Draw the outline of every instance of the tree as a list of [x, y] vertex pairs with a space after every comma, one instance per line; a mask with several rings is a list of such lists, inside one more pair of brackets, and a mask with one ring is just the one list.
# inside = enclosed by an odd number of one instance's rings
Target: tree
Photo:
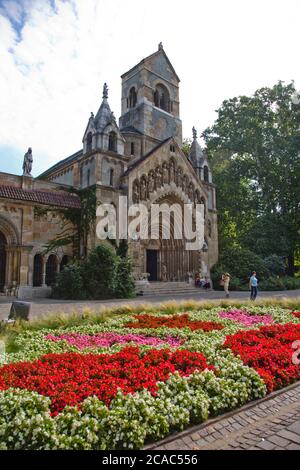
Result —
[[271, 88], [266, 87], [256, 91], [252, 97], [242, 96], [224, 101], [218, 112], [218, 118], [212, 127], [207, 129], [203, 134], [211, 160], [215, 181], [218, 187], [218, 208], [220, 216], [220, 244], [236, 244], [240, 246], [251, 246], [252, 250], [265, 256], [275, 254], [286, 257], [289, 273], [293, 275], [295, 256], [300, 246], [300, 187], [299, 183], [300, 173], [300, 102], [294, 99], [296, 92], [293, 82], [285, 86], [282, 81]]

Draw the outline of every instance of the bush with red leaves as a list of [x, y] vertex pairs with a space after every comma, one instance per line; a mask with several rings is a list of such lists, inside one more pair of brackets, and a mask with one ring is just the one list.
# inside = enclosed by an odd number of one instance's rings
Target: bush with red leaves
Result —
[[138, 315], [134, 317], [137, 321], [133, 322], [127, 322], [124, 326], [128, 328], [142, 328], [140, 329], [149, 328], [159, 328], [163, 327], [172, 328], [188, 328], [193, 331], [201, 330], [206, 332], [216, 330], [221, 330], [225, 327], [220, 323], [212, 321], [196, 321], [190, 320], [188, 314], [184, 314], [171, 316], [153, 316], [148, 314]]
[[292, 358], [294, 352], [292, 345], [295, 340], [300, 340], [300, 325], [290, 323], [283, 325], [263, 326], [256, 330], [241, 331], [233, 335], [227, 337], [224, 343], [224, 347], [231, 348], [235, 355], [239, 355], [245, 364], [253, 368], [258, 372], [265, 382], [269, 392], [284, 387], [300, 378], [300, 366], [293, 363]]
[[184, 350], [171, 351], [167, 349], [154, 349], [147, 352], [143, 355], [138, 347], [127, 347], [120, 352], [113, 354], [91, 354], [83, 355], [79, 353], [49, 354], [43, 356], [33, 362], [22, 362], [5, 365], [0, 368], [0, 390], [5, 390], [11, 387], [35, 391], [42, 395], [47, 396], [51, 399], [51, 410], [54, 415], [60, 412], [67, 405], [79, 405], [87, 397], [95, 395], [108, 406], [115, 396], [119, 387], [126, 394], [135, 392], [146, 388], [155, 396], [157, 389], [157, 381], [166, 381], [170, 374], [178, 371], [181, 376], [187, 376], [196, 370], [202, 371], [207, 368], [213, 370], [212, 366], [208, 367], [205, 357], [201, 353]]

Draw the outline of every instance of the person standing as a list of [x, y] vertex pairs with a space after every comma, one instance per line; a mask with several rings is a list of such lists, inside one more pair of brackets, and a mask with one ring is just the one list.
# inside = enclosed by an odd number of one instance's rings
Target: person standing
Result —
[[257, 272], [253, 271], [251, 277], [250, 276], [249, 287], [251, 292], [250, 296], [250, 300], [255, 300], [257, 296], [257, 291], [258, 281], [256, 277], [256, 273]]
[[229, 287], [230, 279], [231, 277], [229, 273], [226, 273], [222, 275], [222, 282], [224, 286], [224, 291], [226, 295], [226, 298], [229, 298]]

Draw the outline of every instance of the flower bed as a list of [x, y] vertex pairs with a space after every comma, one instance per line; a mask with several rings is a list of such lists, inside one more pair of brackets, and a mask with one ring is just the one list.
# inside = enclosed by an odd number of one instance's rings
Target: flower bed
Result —
[[292, 362], [293, 342], [300, 339], [300, 318], [294, 312], [274, 307], [253, 306], [239, 310], [214, 308], [169, 315], [165, 313], [114, 316], [103, 322], [75, 326], [26, 330], [15, 333], [12, 351], [7, 356], [7, 363], [0, 368], [0, 449], [105, 449], [142, 448], [145, 442], [162, 438], [193, 423], [200, 423], [209, 417], [231, 410], [300, 378], [299, 367]]

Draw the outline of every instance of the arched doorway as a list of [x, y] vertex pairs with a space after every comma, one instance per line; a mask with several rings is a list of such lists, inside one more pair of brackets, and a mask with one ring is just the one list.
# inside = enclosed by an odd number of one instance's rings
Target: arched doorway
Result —
[[38, 287], [42, 286], [43, 280], [43, 259], [41, 255], [40, 254], [36, 254], [34, 257], [33, 272], [33, 285], [34, 287]]
[[50, 255], [47, 261], [46, 266], [46, 284], [47, 286], [51, 286], [55, 284], [56, 280], [57, 268], [57, 259], [55, 255]]
[[61, 273], [66, 265], [67, 267], [67, 265], [69, 262], [69, 257], [66, 255], [64, 255], [61, 261], [60, 266], [60, 271]]
[[5, 248], [7, 244], [7, 242], [6, 238], [2, 232], [0, 232], [0, 291], [3, 291], [4, 285], [5, 287], [6, 267], [6, 252]]

